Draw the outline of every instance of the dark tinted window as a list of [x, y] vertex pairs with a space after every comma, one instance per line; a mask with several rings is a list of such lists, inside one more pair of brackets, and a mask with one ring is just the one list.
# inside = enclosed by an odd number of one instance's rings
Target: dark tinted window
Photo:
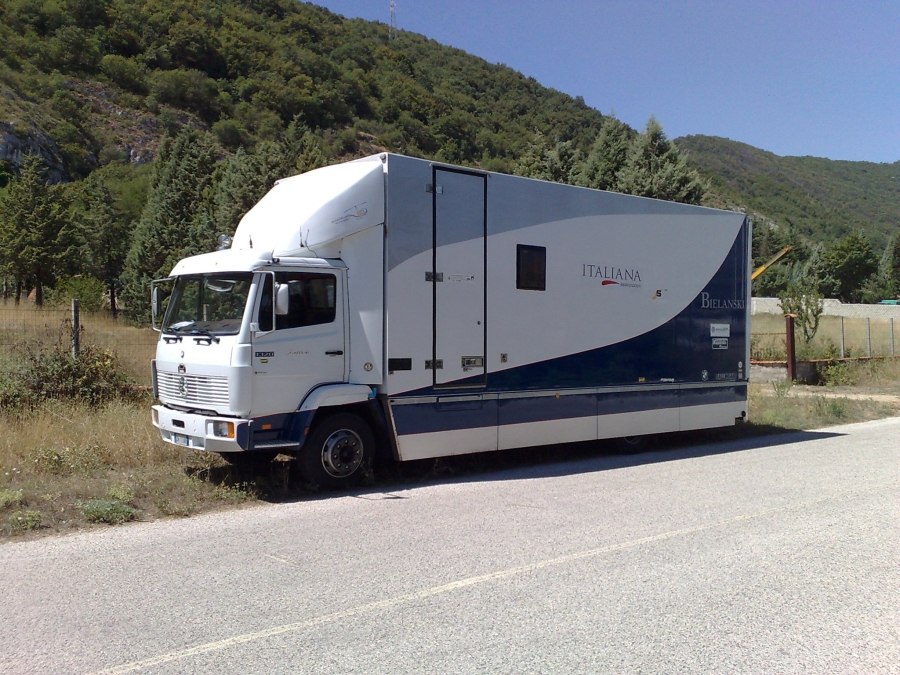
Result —
[[336, 279], [334, 275], [302, 272], [281, 273], [276, 273], [276, 283], [281, 284], [288, 284], [290, 300], [288, 315], [276, 315], [276, 330], [331, 323], [336, 319]]
[[517, 272], [516, 289], [546, 291], [546, 248], [537, 246], [517, 245]]

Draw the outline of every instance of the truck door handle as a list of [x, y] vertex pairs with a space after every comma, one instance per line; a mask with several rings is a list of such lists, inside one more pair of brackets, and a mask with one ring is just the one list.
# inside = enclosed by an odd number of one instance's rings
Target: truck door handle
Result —
[[326, 355], [333, 356], [339, 356], [344, 354], [345, 353], [341, 350], [334, 350], [330, 351], [326, 351]]

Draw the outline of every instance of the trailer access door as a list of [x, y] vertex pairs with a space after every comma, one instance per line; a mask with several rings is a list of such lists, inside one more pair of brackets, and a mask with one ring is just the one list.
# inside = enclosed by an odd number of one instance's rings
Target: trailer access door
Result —
[[435, 168], [433, 172], [434, 221], [433, 246], [433, 362], [435, 386], [461, 384], [480, 387], [486, 383], [485, 356], [486, 346], [486, 208], [487, 178], [484, 174], [459, 170]]

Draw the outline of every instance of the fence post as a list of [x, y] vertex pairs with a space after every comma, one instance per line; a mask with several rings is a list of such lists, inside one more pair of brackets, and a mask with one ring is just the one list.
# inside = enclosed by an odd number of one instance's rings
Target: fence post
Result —
[[867, 356], [870, 357], [872, 356], [871, 347], [871, 336], [870, 323], [870, 319], [868, 316], [866, 319], [866, 332], [867, 352]]
[[845, 358], [845, 349], [844, 326], [844, 318], [842, 315], [840, 318], [840, 358]]
[[894, 354], [894, 317], [891, 317], [891, 356], [895, 355]]
[[791, 314], [785, 314], [786, 328], [786, 336], [785, 340], [787, 363], [787, 382], [795, 382], [797, 378], [797, 368], [795, 350], [795, 315]]
[[72, 334], [71, 338], [72, 344], [72, 352], [73, 358], [78, 358], [80, 351], [80, 324], [79, 301], [78, 299], [72, 299], [71, 311], [72, 313]]

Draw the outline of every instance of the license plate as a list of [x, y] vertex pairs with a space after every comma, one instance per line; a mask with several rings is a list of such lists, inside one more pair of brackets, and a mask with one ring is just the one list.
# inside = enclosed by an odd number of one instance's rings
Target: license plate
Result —
[[174, 443], [179, 445], [186, 446], [190, 445], [189, 441], [189, 437], [186, 435], [174, 433], [173, 436]]

